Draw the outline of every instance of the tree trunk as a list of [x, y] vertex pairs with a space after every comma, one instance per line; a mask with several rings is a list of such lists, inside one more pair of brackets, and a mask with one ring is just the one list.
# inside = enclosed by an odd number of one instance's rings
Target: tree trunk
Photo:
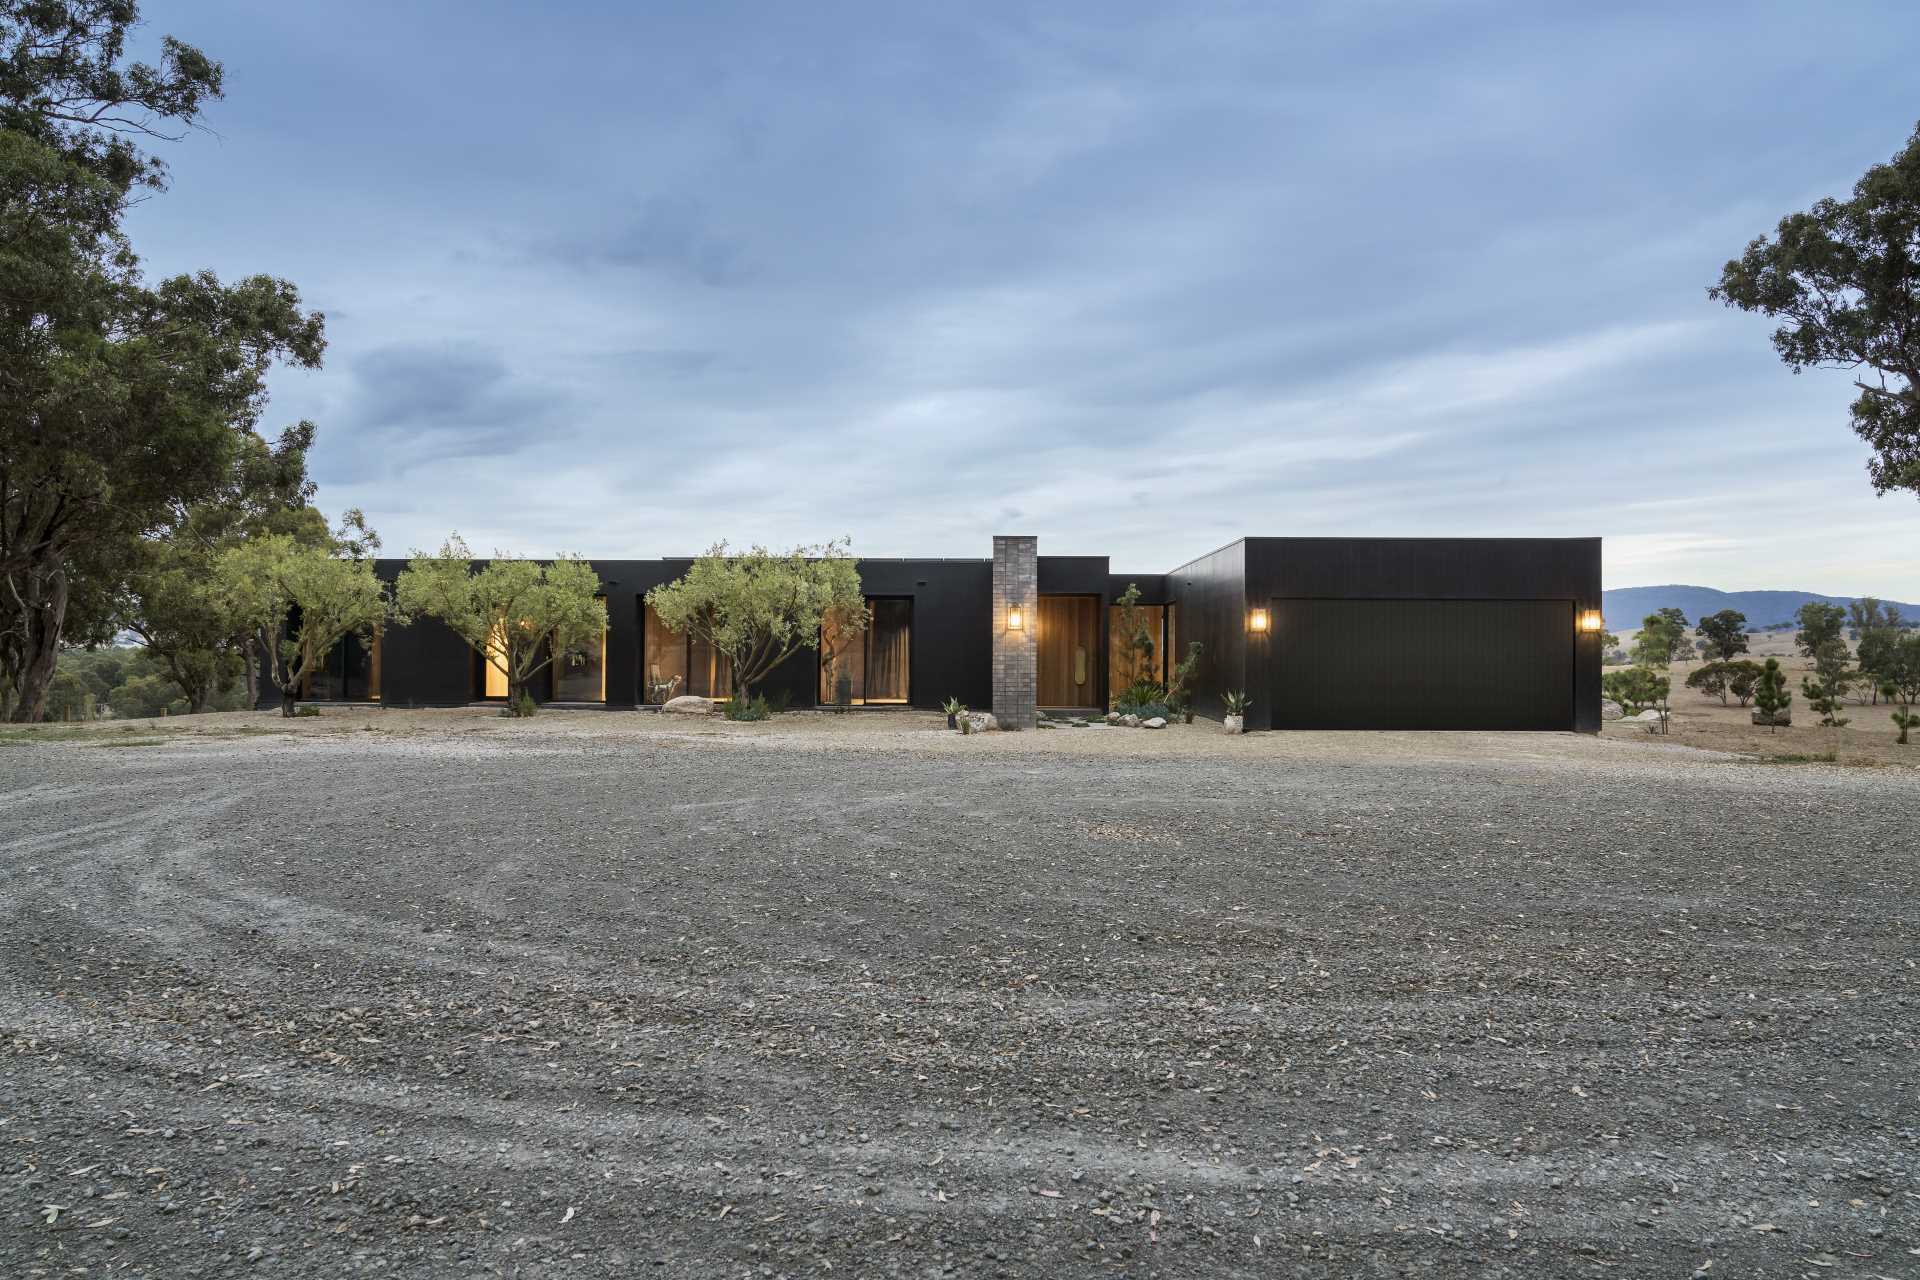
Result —
[[249, 636], [243, 644], [244, 675], [246, 707], [249, 711], [258, 710], [258, 678], [256, 645], [253, 637]]
[[55, 673], [69, 594], [69, 585], [64, 569], [55, 567], [43, 578], [36, 575], [29, 576], [25, 602], [23, 661], [18, 677], [18, 700], [11, 717], [15, 723], [36, 723], [44, 718], [48, 693]]

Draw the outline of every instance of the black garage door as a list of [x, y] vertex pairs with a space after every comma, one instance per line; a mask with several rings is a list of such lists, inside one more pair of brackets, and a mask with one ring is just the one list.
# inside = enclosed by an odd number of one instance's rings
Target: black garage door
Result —
[[1276, 599], [1272, 602], [1270, 711], [1274, 728], [1562, 730], [1572, 729], [1574, 624], [1571, 602], [1548, 600], [1489, 601]]

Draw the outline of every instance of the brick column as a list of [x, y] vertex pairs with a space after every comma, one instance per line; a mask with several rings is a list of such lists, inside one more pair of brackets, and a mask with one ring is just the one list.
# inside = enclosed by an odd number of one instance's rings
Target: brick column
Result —
[[[1037, 538], [1032, 536], [995, 536], [993, 542], [992, 595], [992, 714], [1003, 729], [1032, 729], [1037, 722]], [[1023, 628], [1017, 631], [1008, 628], [1008, 610], [1016, 606], [1023, 612]]]

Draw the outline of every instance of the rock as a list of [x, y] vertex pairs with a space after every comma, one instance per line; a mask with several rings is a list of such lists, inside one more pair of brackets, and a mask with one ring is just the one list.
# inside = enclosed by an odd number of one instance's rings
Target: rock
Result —
[[1105, 717], [1105, 722], [1110, 725], [1119, 724], [1122, 718], [1120, 714], [1116, 711], [1109, 711]]
[[1058, 724], [1050, 718], [1042, 716], [1036, 721], [1036, 729], [1049, 729], [1058, 727]]
[[1088, 727], [1088, 722], [1085, 718], [1074, 717], [1068, 722], [1071, 727]]
[[1658, 722], [1661, 718], [1661, 714], [1657, 709], [1649, 708], [1637, 714], [1633, 719], [1644, 722]]
[[968, 712], [967, 716], [971, 732], [978, 733], [997, 730], [999, 726], [994, 716], [989, 712]]
[[1119, 723], [1126, 727], [1139, 727], [1141, 723], [1140, 719], [1137, 715], [1129, 713], [1121, 717]]
[[1167, 721], [1161, 717], [1153, 717], [1142, 722], [1142, 727], [1149, 729], [1162, 729], [1166, 727]]
[[661, 708], [662, 712], [695, 715], [713, 715], [717, 706], [712, 699], [695, 695], [681, 695], [668, 700]]
[[1758, 726], [1766, 726], [1771, 725], [1783, 727], [1789, 727], [1792, 722], [1791, 707], [1779, 709], [1769, 717], [1768, 713], [1756, 708], [1751, 711], [1751, 724]]
[[1601, 704], [1601, 716], [1603, 720], [1619, 720], [1623, 718], [1624, 712], [1620, 704], [1610, 699], [1603, 698]]

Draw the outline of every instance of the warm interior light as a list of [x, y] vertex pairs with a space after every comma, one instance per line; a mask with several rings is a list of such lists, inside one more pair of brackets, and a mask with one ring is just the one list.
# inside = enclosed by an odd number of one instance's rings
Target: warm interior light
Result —
[[1602, 612], [1598, 610], [1587, 610], [1580, 613], [1578, 625], [1581, 631], [1587, 633], [1598, 633], [1604, 629], [1604, 618]]
[[1257, 633], [1267, 632], [1269, 628], [1269, 614], [1266, 609], [1256, 608], [1249, 611], [1247, 625], [1249, 631]]
[[1023, 610], [1017, 606], [1012, 606], [1008, 608], [1007, 619], [1007, 626], [1009, 630], [1022, 630], [1024, 625], [1024, 617]]

